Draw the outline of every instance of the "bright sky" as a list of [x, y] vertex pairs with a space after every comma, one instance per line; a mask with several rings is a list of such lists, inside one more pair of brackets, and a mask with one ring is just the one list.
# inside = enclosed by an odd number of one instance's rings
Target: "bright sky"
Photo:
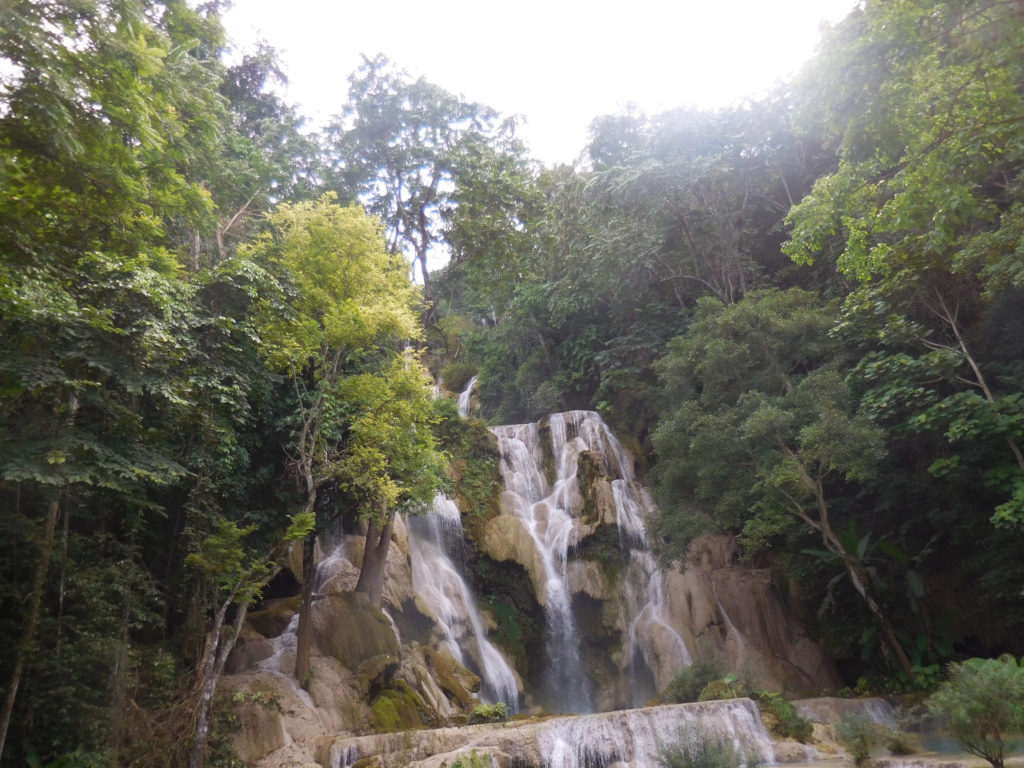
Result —
[[821, 21], [837, 22], [853, 8], [857, 0], [595, 0], [448, 0], [443, 3], [413, 0], [374, 3], [367, 0], [238, 0], [224, 18], [230, 39], [243, 49], [262, 37], [280, 51], [290, 83], [285, 97], [316, 122], [339, 112], [346, 97], [348, 75], [359, 66], [361, 54], [383, 53], [399, 66], [456, 93], [526, 119], [522, 134], [535, 156], [548, 164], [573, 161], [585, 145], [588, 123], [597, 116], [621, 111], [630, 102], [649, 114], [684, 104], [714, 109], [760, 93], [797, 70], [815, 49]]

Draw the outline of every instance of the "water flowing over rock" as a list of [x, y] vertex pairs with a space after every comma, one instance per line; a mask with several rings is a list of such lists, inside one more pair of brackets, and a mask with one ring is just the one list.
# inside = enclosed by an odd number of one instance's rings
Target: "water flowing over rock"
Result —
[[385, 768], [416, 766], [420, 768], [439, 768], [474, 750], [487, 755], [498, 768], [587, 768], [591, 766], [618, 766], [634, 768], [656, 768], [658, 751], [674, 742], [686, 724], [693, 724], [710, 737], [730, 740], [749, 761], [772, 762], [775, 756], [773, 744], [761, 721], [757, 708], [748, 698], [736, 700], [665, 706], [528, 722], [440, 729], [407, 733], [336, 739], [328, 749], [330, 764], [348, 766], [359, 760]]
[[474, 375], [469, 381], [464, 390], [460, 394], [458, 400], [458, 411], [460, 416], [464, 418], [469, 417], [472, 401], [472, 394], [479, 378]]
[[[665, 606], [661, 573], [650, 554], [644, 520], [652, 505], [646, 491], [636, 482], [632, 458], [595, 411], [574, 411], [550, 416], [547, 423], [493, 427], [502, 457], [501, 471], [506, 485], [501, 507], [522, 524], [533, 542], [541, 568], [526, 564], [539, 589], [546, 613], [549, 666], [547, 679], [548, 705], [558, 711], [583, 712], [626, 704], [639, 705], [653, 693], [652, 686], [663, 687], [674, 672], [692, 662], [681, 634], [671, 625]], [[570, 568], [571, 550], [604, 525], [616, 525], [622, 565], [622, 586], [611, 623], [626, 638], [618, 667], [617, 695], [604, 679], [598, 698], [592, 694], [593, 682], [584, 671], [584, 661], [573, 603], [573, 593], [607, 601], [606, 587], [600, 586], [589, 569]], [[653, 677], [653, 685], [635, 686], [636, 680]]]
[[484, 682], [484, 696], [492, 702], [503, 701], [509, 713], [518, 712], [520, 695], [517, 677], [503, 655], [487, 638], [476, 603], [465, 580], [456, 567], [451, 553], [464, 541], [460, 513], [454, 501], [440, 494], [434, 499], [432, 513], [413, 518], [408, 521], [410, 554], [414, 589], [436, 616], [447, 651], [461, 664], [477, 671]]

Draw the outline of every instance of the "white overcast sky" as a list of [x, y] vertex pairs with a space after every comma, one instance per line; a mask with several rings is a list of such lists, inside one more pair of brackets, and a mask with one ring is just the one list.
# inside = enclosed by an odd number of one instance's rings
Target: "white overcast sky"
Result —
[[526, 119], [522, 134], [535, 156], [548, 164], [573, 161], [585, 145], [588, 123], [597, 116], [620, 111], [630, 102], [649, 114], [676, 106], [721, 107], [760, 93], [795, 72], [815, 51], [821, 22], [837, 22], [856, 5], [856, 0], [623, 0], [616, 2], [564, 0], [451, 0], [447, 2], [343, 0], [238, 0], [224, 18], [230, 40], [243, 50], [262, 38], [279, 50], [290, 82], [285, 97], [316, 123], [339, 112], [346, 97], [348, 75], [358, 67], [361, 54], [383, 53], [400, 67], [456, 93]]

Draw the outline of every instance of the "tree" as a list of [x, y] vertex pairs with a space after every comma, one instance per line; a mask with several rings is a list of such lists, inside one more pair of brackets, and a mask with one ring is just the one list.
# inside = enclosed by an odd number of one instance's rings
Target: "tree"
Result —
[[337, 185], [345, 192], [355, 192], [366, 204], [368, 209], [385, 223], [390, 251], [405, 253], [411, 260], [414, 271], [418, 262], [429, 313], [435, 300], [427, 262], [430, 252], [441, 242], [441, 210], [451, 203], [458, 158], [456, 148], [469, 139], [485, 141], [513, 129], [508, 121], [499, 124], [497, 113], [481, 104], [468, 102], [421, 78], [411, 82], [404, 72], [396, 71], [382, 54], [370, 59], [365, 57], [362, 67], [350, 77], [349, 100], [343, 115], [328, 129], [330, 153]]
[[[1018, 301], [1022, 284], [1019, 249], [1022, 221], [1020, 169], [1024, 160], [1024, 101], [1018, 85], [1024, 75], [1024, 39], [1020, 4], [988, 0], [977, 2], [904, 0], [893, 3], [869, 3], [832, 31], [827, 54], [808, 76], [819, 121], [833, 136], [840, 154], [838, 169], [817, 179], [812, 190], [788, 215], [792, 235], [784, 250], [802, 264], [828, 258], [858, 287], [848, 304], [853, 312], [875, 316], [878, 331], [889, 335], [890, 364], [873, 355], [872, 365], [892, 371], [905, 359], [917, 359], [922, 375], [913, 387], [930, 389], [930, 402], [911, 416], [919, 425], [944, 426], [950, 445], [987, 442], [1006, 452], [1002, 460], [985, 451], [985, 463], [995, 461], [1005, 502], [996, 507], [994, 522], [1017, 525], [1024, 517], [1024, 414], [1019, 401], [1024, 378], [1017, 362], [984, 339], [987, 320], [1006, 302]], [[935, 468], [948, 472], [954, 457], [946, 455]], [[907, 331], [912, 329], [914, 345], [908, 344]]]
[[[342, 379], [381, 357], [393, 356], [400, 342], [418, 337], [413, 291], [400, 255], [386, 251], [378, 224], [358, 206], [339, 207], [331, 194], [312, 202], [281, 205], [270, 220], [274, 231], [242, 249], [243, 256], [283, 269], [291, 287], [281, 299], [285, 310], [266, 303], [262, 327], [263, 349], [271, 366], [287, 374], [294, 392], [295, 420], [288, 448], [290, 470], [302, 487], [304, 513], [316, 515], [318, 489], [335, 474], [347, 424], [334, 421], [340, 413]], [[303, 546], [303, 588], [298, 637], [296, 676], [303, 684], [308, 674], [315, 530], [306, 536]]]
[[0, 474], [5, 494], [23, 500], [16, 513], [37, 530], [38, 555], [27, 593], [29, 598], [0, 717], [0, 754], [5, 749], [8, 729], [28, 659], [35, 649], [58, 524], [63, 516], [63, 542], [68, 541], [68, 515], [80, 500], [111, 494], [124, 502], [135, 522], [144, 513], [146, 488], [177, 481], [183, 470], [165, 451], [159, 436], [146, 429], [137, 406], [139, 399], [166, 404], [183, 395], [183, 381], [162, 378], [183, 350], [173, 315], [187, 301], [188, 291], [175, 281], [176, 261], [168, 234], [172, 221], [182, 220], [201, 230], [212, 221], [210, 196], [189, 176], [197, 157], [213, 144], [224, 107], [212, 84], [211, 70], [175, 25], [189, 18], [202, 28], [206, 18], [182, 5], [169, 2], [159, 24], [148, 3], [128, 0], [74, 4], [19, 2], [6, 10], [0, 53], [6, 64], [0, 78], [0, 174], [4, 187], [0, 209], [0, 323], [4, 338], [2, 428], [6, 451]]
[[1020, 734], [1024, 728], [1024, 670], [1011, 655], [995, 659], [974, 658], [950, 665], [950, 676], [926, 702], [929, 710], [943, 719], [956, 739], [967, 752], [982, 758], [996, 768], [1003, 768], [1005, 743], [1008, 736]]
[[[841, 486], [870, 478], [884, 451], [884, 432], [855, 410], [853, 398], [837, 366], [837, 350], [827, 334], [832, 321], [830, 312], [812, 294], [792, 288], [788, 291], [751, 295], [731, 307], [709, 298], [702, 300], [688, 334], [676, 338], [660, 366], [668, 397], [668, 408], [653, 437], [659, 460], [656, 470], [663, 505], [658, 526], [663, 535], [669, 535], [668, 557], [681, 558], [696, 530], [742, 530], [748, 549], [755, 551], [797, 521], [819, 536], [827, 551], [837, 559], [878, 626], [887, 647], [904, 673], [913, 678], [913, 667], [874, 591], [870, 575], [858, 552], [845, 546], [833, 501], [844, 493]], [[693, 499], [701, 511], [696, 520], [679, 504], [678, 499]]]
[[443, 480], [447, 463], [445, 455], [440, 452], [432, 427], [438, 420], [433, 405], [428, 375], [415, 355], [407, 354], [394, 359], [389, 369], [379, 374], [365, 374], [349, 377], [340, 383], [338, 394], [340, 413], [347, 432], [342, 451], [332, 470], [340, 486], [357, 505], [358, 516], [368, 524], [361, 568], [355, 591], [367, 593], [373, 605], [379, 606], [384, 584], [384, 573], [396, 515], [400, 511], [419, 511], [427, 509]]

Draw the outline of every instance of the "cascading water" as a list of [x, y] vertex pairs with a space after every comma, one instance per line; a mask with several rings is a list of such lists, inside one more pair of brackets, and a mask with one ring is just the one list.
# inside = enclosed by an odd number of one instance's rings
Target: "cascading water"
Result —
[[460, 416], [464, 418], [468, 417], [471, 406], [471, 399], [473, 390], [476, 385], [478, 380], [478, 376], [473, 376], [469, 381], [462, 393], [460, 393], [458, 401], [458, 411]]
[[[556, 475], [554, 485], [549, 484], [543, 472], [543, 456], [537, 424], [496, 427], [492, 429], [498, 440], [501, 457], [501, 470], [505, 483], [507, 498], [533, 540], [543, 566], [545, 581], [544, 605], [547, 619], [547, 646], [549, 658], [548, 695], [554, 707], [566, 712], [587, 712], [593, 708], [589, 684], [583, 668], [579, 640], [573, 615], [567, 576], [568, 550], [575, 541], [575, 522], [571, 513], [579, 489], [575, 485], [575, 463], [556, 452]], [[563, 453], [567, 448], [564, 438], [559, 446]]]
[[459, 510], [454, 501], [440, 494], [434, 498], [432, 513], [407, 520], [413, 584], [416, 591], [432, 609], [439, 623], [446, 647], [455, 659], [465, 666], [475, 668], [483, 682], [483, 695], [487, 700], [504, 702], [509, 713], [517, 713], [519, 706], [519, 692], [516, 676], [500, 651], [487, 640], [481, 618], [470, 590], [454, 563], [454, 550], [464, 538]]
[[[584, 672], [568, 582], [568, 563], [571, 547], [577, 543], [583, 500], [577, 475], [580, 455], [585, 451], [600, 463], [600, 473], [610, 478], [621, 547], [626, 561], [623, 601], [629, 624], [626, 652], [631, 662], [631, 680], [652, 676], [663, 685], [670, 673], [692, 662], [683, 640], [667, 618], [661, 573], [651, 555], [643, 520], [653, 506], [647, 493], [635, 481], [632, 458], [595, 411], [573, 411], [550, 416], [548, 422], [553, 483], [544, 475], [545, 453], [538, 424], [493, 427], [502, 457], [501, 470], [506, 487], [505, 504], [520, 519], [533, 540], [544, 569], [544, 604], [547, 621], [547, 645], [550, 664], [547, 688], [553, 705], [564, 711], [586, 712], [592, 709], [589, 682]], [[651, 693], [650, 687], [636, 686], [633, 692], [633, 704], [640, 705]]]

